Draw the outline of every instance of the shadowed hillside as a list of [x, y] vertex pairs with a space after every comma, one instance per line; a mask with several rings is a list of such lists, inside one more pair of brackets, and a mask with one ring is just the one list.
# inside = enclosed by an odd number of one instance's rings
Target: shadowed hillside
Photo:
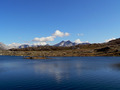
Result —
[[114, 40], [112, 40], [107, 43], [109, 45], [120, 45], [120, 38]]

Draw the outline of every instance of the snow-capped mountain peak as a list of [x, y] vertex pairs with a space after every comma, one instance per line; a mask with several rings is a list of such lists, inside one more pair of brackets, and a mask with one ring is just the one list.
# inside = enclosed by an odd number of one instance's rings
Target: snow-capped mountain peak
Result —
[[80, 43], [72, 42], [69, 40], [66, 41], [62, 41], [59, 43], [52, 46], [60, 46], [67, 47], [74, 46], [80, 44], [89, 44], [87, 43]]
[[60, 43], [53, 45], [56, 46], [61, 46], [65, 47], [74, 46], [76, 44], [74, 43], [69, 40], [67, 41], [61, 41]]

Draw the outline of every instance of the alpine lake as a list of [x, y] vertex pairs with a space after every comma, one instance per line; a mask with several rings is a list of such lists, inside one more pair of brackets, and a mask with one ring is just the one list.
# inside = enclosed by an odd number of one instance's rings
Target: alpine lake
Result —
[[0, 90], [120, 90], [120, 57], [50, 57], [50, 59], [33, 60], [29, 59], [24, 59], [23, 57], [19, 56], [0, 56]]

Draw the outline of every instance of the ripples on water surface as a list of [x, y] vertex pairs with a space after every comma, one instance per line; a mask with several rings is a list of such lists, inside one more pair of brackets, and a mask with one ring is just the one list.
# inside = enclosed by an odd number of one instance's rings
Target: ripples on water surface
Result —
[[23, 59], [23, 57], [11, 56], [0, 56], [0, 90], [20, 90], [27, 89], [36, 90], [34, 89], [43, 90], [60, 90], [58, 89], [67, 90], [120, 90], [120, 67], [113, 67], [113, 64], [120, 63], [120, 57], [53, 57], [52, 59], [44, 60], [31, 60]]

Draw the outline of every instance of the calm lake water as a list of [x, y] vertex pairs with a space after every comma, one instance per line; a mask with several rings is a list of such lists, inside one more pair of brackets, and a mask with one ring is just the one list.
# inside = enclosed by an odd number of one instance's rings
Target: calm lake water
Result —
[[30, 90], [74, 90], [120, 90], [120, 67], [114, 67], [113, 64], [115, 64], [120, 63], [120, 57], [53, 57], [52, 59], [44, 60], [31, 60], [23, 59], [23, 57], [13, 56], [0, 56], [0, 90], [21, 90], [25, 89]]

